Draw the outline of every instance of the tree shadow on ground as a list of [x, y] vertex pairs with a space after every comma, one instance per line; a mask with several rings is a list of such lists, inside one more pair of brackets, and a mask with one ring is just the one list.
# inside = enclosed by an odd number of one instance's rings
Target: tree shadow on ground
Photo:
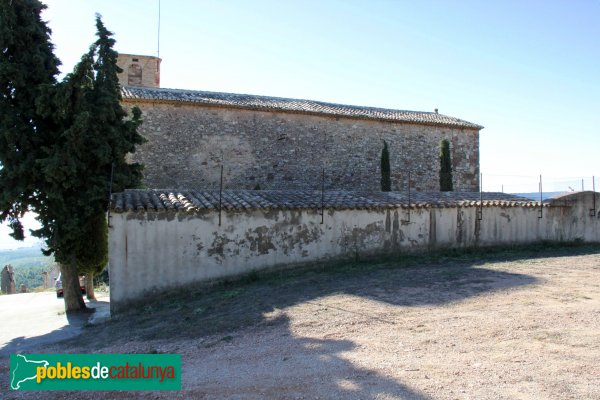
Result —
[[[288, 316], [280, 315], [274, 323], [278, 329], [266, 334], [279, 336], [276, 350], [270, 346], [255, 346], [251, 343], [240, 343], [232, 349], [229, 342], [220, 341], [210, 346], [210, 356], [195, 360], [183, 353], [182, 392], [109, 391], [101, 393], [95, 392], [78, 392], [76, 397], [80, 399], [143, 399], [147, 398], [190, 399], [288, 399], [310, 398], [402, 399], [426, 400], [430, 397], [392, 378], [357, 365], [345, 358], [343, 354], [355, 350], [356, 344], [350, 340], [322, 339], [298, 337], [288, 333], [281, 335], [281, 331], [290, 332]], [[74, 392], [54, 391], [53, 398], [71, 398]], [[21, 392], [13, 398], [37, 398], [38, 392]], [[4, 372], [0, 378], [0, 383], [8, 382], [9, 375], [7, 362]], [[224, 359], [218, 355], [228, 353]], [[251, 336], [247, 336], [250, 341], [255, 339]]]
[[[355, 350], [356, 344], [350, 340], [324, 339], [310, 338], [288, 335], [278, 343], [277, 350], [262, 345], [250, 350], [240, 347], [225, 352], [235, 361], [223, 366], [220, 358], [203, 360], [202, 379], [194, 381], [193, 388], [185, 391], [193, 398], [216, 399], [221, 398], [243, 398], [247, 399], [280, 398], [295, 399], [299, 398], [382, 399], [428, 399], [429, 397], [396, 380], [375, 371], [363, 368], [344, 358], [343, 354]], [[289, 320], [283, 315], [278, 322], [281, 326], [280, 330], [289, 329]], [[230, 380], [237, 383], [225, 389], [223, 383]], [[219, 373], [220, 368], [227, 370], [227, 377]], [[223, 350], [216, 348], [216, 353]]]
[[[133, 339], [166, 339], [189, 338], [226, 332], [242, 327], [262, 323], [270, 312], [331, 295], [341, 294], [352, 295], [403, 307], [445, 304], [490, 292], [534, 284], [538, 281], [531, 276], [483, 267], [485, 264], [551, 257], [573, 256], [600, 253], [600, 247], [593, 245], [566, 245], [541, 244], [513, 248], [467, 249], [451, 250], [423, 255], [409, 255], [379, 261], [330, 263], [297, 270], [281, 270], [249, 275], [234, 281], [157, 293], [154, 297], [145, 299], [102, 325], [84, 327], [87, 334], [74, 340], [92, 349], [101, 348], [108, 344], [125, 343]], [[17, 345], [25, 347], [29, 341], [36, 342], [37, 338], [17, 338], [0, 350], [0, 354]], [[62, 334], [60, 330], [48, 334], [48, 338], [59, 339]]]
[[[600, 248], [595, 248], [553, 252], [544, 250], [536, 253], [451, 255], [430, 260], [424, 256], [409, 262], [405, 260], [327, 265], [299, 271], [281, 271], [249, 276], [244, 280], [223, 283], [210, 287], [191, 288], [178, 292], [167, 292], [103, 324], [84, 328], [84, 335], [63, 341], [57, 349], [67, 352], [73, 348], [92, 352], [136, 341], [140, 352], [154, 352], [151, 341], [166, 342], [189, 341], [206, 349], [201, 360], [183, 355], [183, 391], [176, 394], [153, 392], [152, 398], [283, 398], [317, 397], [332, 398], [404, 399], [426, 399], [430, 397], [391, 377], [351, 362], [345, 354], [354, 350], [357, 346], [352, 340], [299, 337], [293, 334], [285, 308], [305, 303], [317, 303], [330, 295], [350, 295], [398, 307], [413, 307], [442, 305], [497, 291], [513, 289], [539, 283], [535, 277], [506, 271], [489, 263], [520, 260], [527, 262], [540, 258], [600, 253]], [[148, 392], [107, 392], [105, 398], [147, 398]], [[381, 320], [381, 315], [370, 315], [368, 310], [346, 309], [344, 303], [335, 303], [339, 310], [360, 315], [366, 319]], [[258, 326], [259, 335], [236, 335], [234, 331], [247, 326]], [[251, 342], [272, 339], [276, 347]], [[213, 342], [207, 344], [200, 339], [212, 336]], [[92, 394], [79, 393], [81, 398], [93, 398]], [[277, 318], [268, 317], [279, 310]]]
[[[0, 357], [7, 356], [11, 354], [28, 352], [33, 349], [37, 351], [43, 352], [44, 346], [49, 346], [67, 339], [79, 336], [88, 322], [94, 315], [96, 309], [108, 309], [109, 305], [108, 301], [98, 301], [94, 300], [87, 303], [90, 312], [65, 313], [67, 324], [58, 329], [52, 331], [42, 335], [26, 337], [22, 336], [16, 337], [0, 348]], [[40, 310], [40, 312], [47, 312], [47, 310]]]
[[[239, 281], [221, 283], [211, 287], [190, 288], [176, 292], [164, 292], [142, 304], [133, 305], [132, 309], [115, 317], [102, 326], [89, 328], [92, 337], [87, 344], [93, 348], [100, 348], [108, 343], [125, 342], [133, 338], [148, 339], [166, 339], [191, 338], [231, 331], [240, 327], [265, 323], [265, 314], [302, 303], [333, 295], [351, 295], [402, 307], [410, 307], [445, 304], [490, 292], [534, 284], [538, 281], [533, 276], [480, 267], [489, 262], [480, 255], [465, 259], [458, 257], [447, 257], [440, 261], [420, 260], [408, 264], [402, 261], [330, 264], [303, 270], [284, 270], [258, 275], [251, 275]], [[127, 336], [117, 336], [115, 332], [128, 332]]]

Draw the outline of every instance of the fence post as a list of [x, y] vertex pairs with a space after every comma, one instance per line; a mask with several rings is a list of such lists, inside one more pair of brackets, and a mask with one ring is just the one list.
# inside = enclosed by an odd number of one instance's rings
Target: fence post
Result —
[[321, 224], [324, 224], [324, 183], [325, 173], [325, 169], [323, 166], [322, 170], [321, 189]]
[[410, 223], [411, 219], [411, 174], [409, 170], [408, 173], [408, 179], [407, 183], [408, 195], [408, 204], [407, 213], [408, 219], [403, 221], [403, 222]]
[[592, 194], [593, 198], [593, 207], [594, 208], [590, 209], [590, 215], [591, 217], [595, 217], [596, 215], [596, 200], [595, 181], [595, 176], [593, 176], [592, 179], [592, 186], [593, 190]]
[[538, 218], [540, 219], [543, 218], [543, 197], [542, 180], [542, 176], [540, 173], [539, 183], [540, 201], [540, 205]]
[[483, 189], [483, 182], [482, 173], [480, 173], [479, 192], [479, 205], [476, 212], [476, 218], [478, 221], [482, 221], [483, 217], [483, 195], [482, 197]]

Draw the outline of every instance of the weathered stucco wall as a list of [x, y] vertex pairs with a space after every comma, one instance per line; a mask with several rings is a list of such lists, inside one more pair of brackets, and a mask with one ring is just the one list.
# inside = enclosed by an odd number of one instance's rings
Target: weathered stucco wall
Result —
[[454, 187], [456, 191], [477, 191], [479, 171], [479, 133], [477, 129], [454, 128], [405, 123], [226, 108], [195, 105], [136, 102], [126, 98], [125, 106], [137, 105], [142, 109], [144, 121], [140, 131], [148, 140], [133, 156], [133, 160], [145, 164], [145, 186], [156, 188], [214, 188], [219, 186], [220, 164], [223, 159], [225, 188], [253, 189], [258, 185], [263, 189], [320, 189], [322, 167], [326, 169], [325, 185], [326, 189], [380, 190], [380, 157], [384, 139], [389, 143], [393, 190], [402, 190], [406, 188], [409, 170], [413, 189], [420, 191], [439, 191], [439, 142], [443, 137], [451, 142]]
[[544, 207], [543, 218], [538, 218], [539, 207], [483, 207], [483, 220], [477, 220], [477, 207], [411, 208], [409, 222], [408, 209], [326, 211], [323, 225], [318, 210], [245, 211], [222, 212], [222, 225], [218, 226], [218, 211], [190, 214], [182, 212], [125, 212], [111, 215], [110, 242], [111, 308], [115, 311], [147, 293], [272, 267], [280, 267], [328, 260], [361, 257], [378, 254], [420, 251], [442, 247], [461, 247], [529, 243], [544, 240], [558, 241], [580, 239], [592, 242], [600, 242], [600, 235], [598, 214], [590, 217], [591, 193], [584, 193], [561, 205]]

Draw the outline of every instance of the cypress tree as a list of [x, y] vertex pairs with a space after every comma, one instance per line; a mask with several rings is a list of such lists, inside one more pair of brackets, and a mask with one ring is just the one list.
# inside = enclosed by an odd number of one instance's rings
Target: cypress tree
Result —
[[390, 159], [388, 147], [387, 143], [384, 139], [384, 146], [381, 153], [381, 191], [386, 192], [391, 191], [391, 178]]
[[450, 142], [446, 139], [442, 139], [440, 142], [439, 158], [440, 162], [440, 174], [439, 178], [440, 182], [440, 191], [453, 191], [452, 174], [452, 165], [450, 151]]
[[31, 233], [46, 240], [45, 255], [53, 254], [61, 266], [66, 311], [86, 309], [79, 288], [78, 275], [84, 273], [92, 275], [103, 270], [107, 259], [107, 229], [105, 215], [108, 205], [111, 169], [115, 168], [113, 190], [140, 185], [142, 165], [126, 163], [125, 156], [145, 140], [136, 132], [141, 120], [141, 111], [135, 107], [130, 118], [122, 107], [117, 75], [120, 71], [116, 64], [117, 54], [113, 48], [115, 41], [100, 19], [96, 17], [97, 39], [72, 72], [61, 83], [56, 83], [59, 61], [53, 54], [53, 47], [49, 39], [50, 31], [40, 16], [45, 6], [36, 0], [0, 0], [0, 221], [8, 220], [16, 239], [23, 239], [23, 230], [20, 219], [27, 210], [37, 213], [41, 228]]
[[35, 161], [40, 158], [44, 147], [48, 145], [54, 125], [51, 118], [38, 114], [36, 107], [36, 102], [45, 86], [55, 84], [60, 62], [53, 54], [53, 46], [50, 40], [50, 30], [41, 19], [41, 13], [46, 7], [37, 0], [1, 0], [0, 6], [0, 222], [8, 220], [14, 238], [21, 241], [24, 237], [23, 230], [20, 219], [25, 212], [44, 203], [46, 194], [40, 188], [41, 183], [39, 169]]
[[[135, 146], [145, 141], [136, 131], [141, 122], [141, 111], [135, 108], [130, 119], [122, 107], [117, 73], [121, 71], [116, 64], [117, 54], [113, 48], [115, 41], [98, 16], [96, 22], [98, 38], [71, 73], [58, 85], [46, 93], [44, 110], [52, 114], [58, 127], [51, 145], [46, 148], [45, 157], [38, 161], [44, 175], [49, 200], [38, 212], [42, 227], [33, 234], [46, 239], [47, 253], [54, 253], [56, 260], [61, 263], [66, 309], [73, 310], [85, 308], [81, 294], [77, 295], [79, 274], [87, 274], [89, 283], [93, 283], [93, 276], [101, 272], [106, 264], [108, 247], [107, 240], [105, 214], [108, 207], [108, 195], [111, 182], [111, 171], [114, 165], [113, 190], [119, 190], [140, 185], [142, 166], [138, 164], [126, 164], [125, 154], [135, 152]], [[92, 237], [94, 246], [88, 245]]]
[[[146, 140], [136, 131], [142, 122], [140, 108], [133, 107], [131, 118], [121, 105], [122, 98], [117, 74], [123, 71], [116, 65], [118, 53], [113, 49], [115, 41], [112, 37], [113, 34], [106, 29], [100, 17], [96, 16], [96, 22], [98, 39], [95, 44], [98, 54], [94, 66], [96, 77], [94, 85], [95, 112], [94, 117], [101, 125], [95, 125], [98, 129], [96, 137], [100, 136], [100, 141], [105, 140], [108, 145], [107, 152], [104, 156], [102, 166], [105, 175], [110, 173], [112, 163], [114, 163], [114, 174], [113, 191], [121, 191], [127, 188], [137, 187], [141, 185], [143, 165], [136, 163], [126, 163], [126, 155], [134, 153], [137, 146], [143, 144]], [[105, 197], [104, 210], [106, 210], [108, 205]], [[102, 184], [106, 185], [107, 181], [105, 179]]]
[[79, 248], [79, 253], [77, 256], [79, 273], [85, 273], [86, 277], [86, 296], [88, 300], [95, 299], [94, 287], [93, 282], [95, 276], [101, 274], [108, 262], [108, 227], [106, 215], [103, 213], [99, 213], [87, 220], [83, 228], [84, 236], [89, 243], [94, 243], [94, 246], [83, 246]]
[[55, 260], [60, 263], [65, 305], [67, 312], [86, 309], [79, 287], [78, 255], [87, 239], [80, 228], [96, 212], [101, 212], [96, 205], [98, 194], [90, 193], [90, 187], [82, 181], [90, 173], [89, 162], [94, 161], [94, 155], [87, 153], [92, 132], [89, 128], [92, 122], [91, 105], [94, 75], [92, 70], [94, 50], [90, 49], [76, 66], [73, 72], [67, 75], [61, 83], [47, 89], [44, 93], [39, 108], [40, 112], [53, 117], [56, 125], [51, 144], [45, 148], [44, 157], [38, 160], [45, 183], [43, 189], [47, 196], [47, 201], [36, 209], [41, 226], [33, 235], [45, 239], [46, 245], [45, 254], [54, 254]]

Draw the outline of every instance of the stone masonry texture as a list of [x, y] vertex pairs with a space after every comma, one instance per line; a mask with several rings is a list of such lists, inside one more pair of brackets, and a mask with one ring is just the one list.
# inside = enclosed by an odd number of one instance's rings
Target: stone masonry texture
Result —
[[153, 56], [149, 56], [125, 54], [119, 54], [117, 61], [117, 65], [124, 71], [118, 75], [120, 86], [125, 86], [158, 87], [160, 86], [160, 67], [161, 59]]
[[479, 171], [479, 130], [474, 128], [437, 126], [424, 124], [293, 113], [281, 111], [266, 111], [172, 102], [148, 101], [138, 99], [124, 98], [125, 107], [139, 106], [142, 111], [144, 121], [139, 131], [149, 140], [132, 155], [131, 160], [145, 164], [145, 186], [152, 188], [209, 189], [219, 188], [221, 163], [224, 169], [223, 180], [225, 189], [261, 189], [284, 190], [288, 189], [317, 190], [321, 189], [322, 169], [325, 169], [324, 185], [326, 190], [380, 190], [380, 156], [384, 139], [389, 145], [393, 191], [407, 191], [409, 171], [412, 191], [439, 191], [439, 141], [444, 138], [450, 141], [455, 191], [477, 191]]

